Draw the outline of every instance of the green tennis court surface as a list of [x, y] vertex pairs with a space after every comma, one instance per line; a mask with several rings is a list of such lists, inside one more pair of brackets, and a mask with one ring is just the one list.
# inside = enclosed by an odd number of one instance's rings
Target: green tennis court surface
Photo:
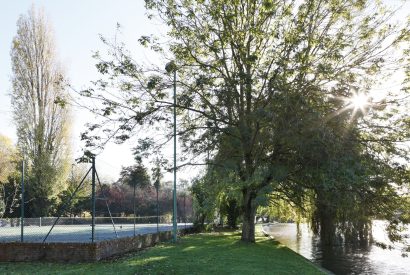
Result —
[[[56, 225], [51, 232], [46, 241], [47, 242], [79, 242], [83, 243], [87, 242], [91, 242], [91, 224], [81, 224], [79, 225]], [[97, 224], [95, 227], [95, 241], [99, 241], [116, 238], [129, 237], [134, 235], [134, 224], [115, 224], [115, 231], [112, 224]], [[41, 226], [31, 225], [29, 226], [24, 226], [24, 242], [42, 242], [49, 231], [52, 225]], [[21, 227], [17, 226], [12, 227], [10, 226], [0, 226], [0, 242], [19, 242], [21, 234]], [[157, 224], [135, 224], [135, 234], [138, 235], [153, 233], [157, 232]], [[172, 230], [172, 224], [159, 224], [159, 231], [168, 231]], [[192, 226], [192, 223], [178, 223], [178, 229], [184, 229]]]

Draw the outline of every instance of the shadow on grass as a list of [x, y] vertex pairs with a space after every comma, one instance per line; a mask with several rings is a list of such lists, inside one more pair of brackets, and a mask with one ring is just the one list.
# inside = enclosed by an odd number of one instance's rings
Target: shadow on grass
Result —
[[322, 274], [317, 268], [282, 245], [275, 241], [262, 237], [258, 237], [256, 243], [251, 244], [240, 241], [240, 234], [236, 232], [216, 232], [214, 233], [204, 233], [186, 236], [180, 239], [176, 244], [170, 243], [161, 244], [155, 247], [138, 252], [131, 253], [122, 257], [103, 262], [84, 264], [58, 264], [36, 263], [0, 264], [0, 274], [7, 274], [135, 274], [263, 274]]
[[[198, 234], [185, 237], [176, 244], [167, 244], [162, 247], [157, 247], [129, 259], [129, 265], [141, 267], [137, 274], [153, 273], [156, 274], [178, 274], [183, 273], [208, 274], [213, 272], [217, 273], [232, 274], [278, 273], [285, 274], [322, 274], [315, 267], [300, 257], [296, 255], [284, 246], [276, 241], [263, 238], [258, 238], [256, 243], [245, 243], [240, 240], [240, 234], [236, 233], [213, 233], [209, 234]], [[161, 260], [150, 261], [151, 257]]]

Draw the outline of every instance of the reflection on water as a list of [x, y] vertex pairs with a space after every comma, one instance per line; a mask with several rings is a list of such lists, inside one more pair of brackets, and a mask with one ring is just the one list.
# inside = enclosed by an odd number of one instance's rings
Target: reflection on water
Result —
[[[374, 245], [360, 246], [322, 246], [318, 237], [313, 235], [307, 224], [301, 224], [298, 235], [296, 224], [288, 224], [278, 223], [264, 226], [264, 230], [277, 240], [308, 259], [337, 274], [410, 274], [410, 258], [402, 258], [400, 250], [385, 250]], [[376, 220], [373, 224], [373, 236], [376, 241], [387, 241], [387, 237], [383, 230], [383, 223]]]

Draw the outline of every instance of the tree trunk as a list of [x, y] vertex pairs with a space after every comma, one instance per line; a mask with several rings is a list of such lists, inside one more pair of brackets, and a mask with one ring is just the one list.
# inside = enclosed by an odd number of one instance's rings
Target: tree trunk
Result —
[[336, 233], [335, 216], [336, 214], [334, 209], [326, 203], [322, 202], [318, 202], [317, 205], [317, 210], [318, 220], [320, 224], [320, 236], [322, 243], [326, 245], [330, 245], [335, 244], [336, 238]]
[[241, 240], [245, 242], [249, 242], [254, 243], [255, 241], [255, 220], [256, 208], [253, 204], [254, 197], [252, 192], [249, 190], [247, 190], [243, 192], [244, 199], [243, 206], [243, 218], [242, 233]]
[[332, 217], [330, 213], [325, 212], [321, 212], [320, 221], [320, 233], [321, 241], [326, 245], [331, 245], [335, 244], [336, 236], [336, 231], [334, 219]]

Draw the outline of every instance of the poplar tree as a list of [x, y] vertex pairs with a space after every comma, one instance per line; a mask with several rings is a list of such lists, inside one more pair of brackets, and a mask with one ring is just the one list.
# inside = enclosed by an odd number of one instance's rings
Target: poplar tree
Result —
[[17, 33], [13, 40], [11, 50], [12, 72], [12, 103], [15, 123], [17, 127], [18, 146], [21, 152], [27, 156], [30, 169], [30, 176], [27, 195], [30, 207], [29, 215], [38, 216], [47, 216], [52, 205], [51, 199], [62, 185], [68, 171], [69, 143], [69, 111], [66, 105], [67, 95], [63, 85], [64, 73], [58, 61], [51, 27], [43, 11], [32, 6], [28, 13], [20, 16], [17, 22]]

